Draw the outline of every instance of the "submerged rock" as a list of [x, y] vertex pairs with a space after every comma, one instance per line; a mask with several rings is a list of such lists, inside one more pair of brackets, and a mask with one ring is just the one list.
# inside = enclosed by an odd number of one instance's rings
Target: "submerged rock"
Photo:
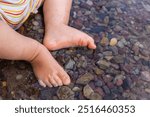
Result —
[[150, 71], [142, 71], [141, 74], [141, 78], [145, 81], [150, 82]]
[[74, 99], [74, 95], [75, 95], [73, 91], [68, 87], [67, 86], [64, 86], [60, 87], [57, 91], [57, 95], [59, 99], [64, 100], [73, 100]]
[[75, 65], [75, 61], [71, 60], [69, 60], [69, 61], [65, 66], [66, 69], [73, 69], [74, 65]]
[[110, 45], [109, 43], [110, 46], [115, 46], [117, 43], [117, 39], [116, 38], [112, 38], [110, 41]]
[[89, 83], [90, 81], [94, 79], [94, 77], [91, 73], [87, 73], [83, 75], [78, 79], [77, 79], [76, 83], [79, 84], [85, 85]]
[[99, 60], [97, 63], [97, 64], [100, 68], [104, 70], [110, 67], [111, 64], [105, 60]]
[[94, 90], [88, 85], [86, 85], [83, 90], [83, 93], [86, 98], [92, 100], [101, 100], [102, 98], [102, 96], [98, 93], [94, 92]]
[[104, 36], [100, 42], [100, 43], [102, 46], [106, 46], [110, 43], [109, 42], [108, 38], [105, 37]]
[[94, 93], [93, 89], [87, 84], [83, 89], [83, 93], [86, 98], [89, 99], [91, 94]]

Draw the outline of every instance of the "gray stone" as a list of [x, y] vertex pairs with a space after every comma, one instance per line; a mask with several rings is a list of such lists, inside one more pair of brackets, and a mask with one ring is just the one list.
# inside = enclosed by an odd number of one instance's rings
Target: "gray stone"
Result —
[[104, 24], [108, 25], [109, 23], [109, 16], [106, 16], [104, 19]]
[[18, 74], [16, 77], [16, 80], [20, 80], [24, 77], [23, 76], [22, 74]]
[[145, 81], [150, 82], [150, 70], [148, 71], [142, 71], [141, 74], [141, 78]]
[[74, 65], [75, 65], [75, 61], [71, 60], [69, 60], [69, 62], [65, 65], [65, 69], [73, 69]]
[[108, 87], [107, 86], [103, 86], [103, 89], [106, 94], [110, 94], [110, 91]]
[[35, 21], [34, 21], [31, 23], [35, 26], [38, 26], [39, 24], [39, 22]]
[[95, 69], [94, 67], [94, 71], [96, 75], [100, 75], [104, 73], [104, 71], [96, 67]]
[[97, 87], [99, 87], [103, 86], [103, 82], [101, 80], [97, 80], [95, 83], [96, 88]]
[[57, 95], [59, 99], [64, 100], [73, 100], [75, 95], [73, 91], [68, 87], [67, 86], [64, 86], [60, 87], [57, 91]]
[[87, 73], [83, 75], [78, 79], [77, 79], [76, 83], [79, 84], [85, 85], [89, 83], [90, 81], [94, 79], [94, 77], [91, 73]]
[[115, 64], [111, 63], [111, 66], [116, 69], [119, 69], [119, 65], [117, 64]]
[[95, 93], [91, 93], [91, 95], [89, 97], [90, 100], [102, 100], [102, 96], [100, 94], [93, 92]]
[[92, 6], [93, 4], [94, 3], [90, 0], [87, 0], [86, 4], [89, 4], [87, 5]]
[[103, 55], [108, 56], [112, 56], [112, 51], [107, 51], [103, 52]]
[[139, 53], [140, 48], [138, 48], [140, 47], [136, 44], [135, 43], [132, 49], [133, 50], [135, 55], [138, 55]]
[[124, 48], [124, 43], [121, 41], [120, 40], [117, 44], [118, 47], [123, 48]]
[[81, 90], [81, 88], [77, 87], [73, 87], [72, 91], [76, 92], [80, 92]]
[[99, 60], [97, 63], [97, 64], [100, 68], [104, 70], [110, 67], [110, 62], [108, 62], [105, 60]]
[[36, 14], [35, 17], [36, 20], [41, 20], [42, 18], [41, 14]]
[[90, 99], [90, 95], [95, 92], [93, 90], [88, 84], [83, 88], [83, 93], [86, 98], [89, 99]]
[[144, 57], [148, 57], [150, 54], [150, 52], [149, 51], [144, 49], [140, 49], [140, 54], [144, 56]]
[[38, 33], [43, 34], [44, 33], [44, 29], [38, 29]]
[[121, 55], [117, 55], [119, 56], [115, 56], [113, 59], [115, 62], [116, 63], [120, 64], [119, 63], [121, 64], [124, 63], [124, 57]]

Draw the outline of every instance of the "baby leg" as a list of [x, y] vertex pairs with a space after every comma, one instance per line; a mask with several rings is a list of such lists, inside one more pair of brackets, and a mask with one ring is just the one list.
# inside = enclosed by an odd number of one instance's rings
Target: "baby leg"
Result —
[[66, 72], [63, 69], [55, 60], [44, 46], [38, 42], [32, 39], [19, 34], [19, 33], [16, 32], [1, 20], [0, 21], [0, 29], [1, 27], [0, 34], [0, 58], [4, 59], [15, 60], [24, 60], [28, 61], [32, 64], [34, 72], [39, 81], [40, 81], [41, 85], [46, 86], [46, 85], [50, 87], [55, 86], [60, 86], [64, 84], [66, 85], [70, 83], [70, 79]]
[[87, 46], [92, 49], [94, 49], [96, 48], [96, 44], [95, 46], [94, 42], [93, 38], [92, 38], [86, 34], [78, 30], [68, 26], [67, 24], [68, 24], [70, 12], [72, 1], [73, 0], [45, 0], [44, 5], [44, 10], [43, 8], [44, 13], [45, 27], [45, 35], [44, 40], [43, 42], [46, 47], [50, 50], [55, 50], [63, 48], [78, 46]]

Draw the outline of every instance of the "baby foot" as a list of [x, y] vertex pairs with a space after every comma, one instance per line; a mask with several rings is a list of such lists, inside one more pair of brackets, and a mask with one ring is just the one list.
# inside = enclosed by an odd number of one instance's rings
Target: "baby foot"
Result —
[[43, 45], [40, 45], [38, 49], [37, 48], [37, 53], [35, 57], [31, 62], [34, 72], [39, 81], [40, 85], [43, 85], [41, 86], [46, 87], [46, 85], [50, 87], [54, 86], [55, 87], [64, 85], [68, 85], [70, 82], [70, 77], [68, 75], [63, 69], [56, 61], [49, 52]]
[[86, 34], [76, 29], [63, 24], [59, 25], [56, 25], [52, 26], [48, 29], [46, 31], [43, 43], [49, 50], [56, 50], [64, 48], [72, 47], [77, 46], [87, 46], [91, 49], [95, 49], [96, 48], [96, 44], [95, 46], [94, 42], [93, 38], [92, 38]]

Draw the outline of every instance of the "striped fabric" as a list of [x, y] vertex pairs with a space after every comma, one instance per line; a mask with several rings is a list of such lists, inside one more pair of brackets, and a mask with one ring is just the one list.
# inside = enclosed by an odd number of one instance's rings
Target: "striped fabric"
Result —
[[37, 10], [43, 1], [44, 0], [0, 0], [0, 16], [3, 20], [4, 21], [9, 24], [12, 28], [17, 29], [25, 22], [28, 17], [29, 17], [30, 13], [37, 13]]

